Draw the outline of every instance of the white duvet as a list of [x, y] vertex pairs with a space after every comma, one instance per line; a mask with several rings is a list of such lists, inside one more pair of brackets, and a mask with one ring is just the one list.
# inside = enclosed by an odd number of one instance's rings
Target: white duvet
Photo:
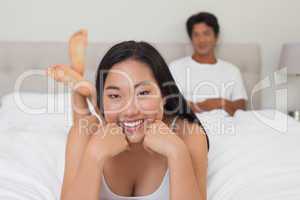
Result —
[[199, 115], [200, 119], [205, 122], [210, 121], [221, 121], [228, 130], [233, 127], [234, 131], [220, 131], [210, 132], [208, 129], [210, 142], [208, 178], [208, 199], [215, 200], [300, 200], [300, 123], [279, 112], [268, 110], [265, 111], [254, 111], [250, 112], [238, 111], [233, 118], [228, 117], [224, 118], [216, 116], [212, 119], [209, 113], [203, 116]]
[[[233, 117], [226, 117], [217, 113], [205, 113], [198, 116], [206, 127], [210, 141], [208, 179], [208, 200], [215, 200], [268, 200], [295, 200], [300, 199], [300, 124], [283, 114], [271, 110], [267, 111], [245, 112], [240, 111]], [[51, 114], [29, 115], [13, 108], [13, 106], [3, 106], [0, 110], [0, 200], [12, 200], [59, 199], [64, 167], [65, 140], [69, 126], [64, 114]], [[284, 130], [284, 123], [288, 129]], [[271, 118], [275, 114], [275, 119]]]

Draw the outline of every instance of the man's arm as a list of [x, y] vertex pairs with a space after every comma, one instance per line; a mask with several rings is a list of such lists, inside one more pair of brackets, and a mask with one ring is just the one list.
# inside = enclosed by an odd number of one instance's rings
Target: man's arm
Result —
[[236, 111], [240, 109], [243, 110], [247, 109], [246, 108], [246, 100], [242, 99], [237, 99], [239, 100], [232, 101], [228, 100], [224, 100], [225, 102], [223, 109], [232, 116], [233, 116]]
[[236, 111], [240, 109], [245, 110], [246, 108], [246, 100], [244, 99], [240, 99], [232, 101], [226, 99], [220, 98], [213, 98], [215, 99], [210, 99], [200, 102], [193, 102], [189, 101], [188, 103], [193, 111], [196, 113], [199, 113], [205, 111], [210, 111], [216, 109], [222, 109], [226, 111], [229, 115], [233, 116]]

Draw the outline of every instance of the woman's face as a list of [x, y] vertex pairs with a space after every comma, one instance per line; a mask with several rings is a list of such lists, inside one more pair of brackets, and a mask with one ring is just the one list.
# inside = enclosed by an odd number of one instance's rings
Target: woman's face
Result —
[[134, 143], [141, 142], [144, 137], [144, 126], [146, 120], [162, 120], [163, 116], [163, 109], [164, 101], [157, 83], [150, 68], [148, 65], [135, 60], [129, 59], [114, 65], [108, 72], [104, 85], [103, 100], [103, 104], [105, 120], [109, 123], [116, 123], [122, 127], [124, 133], [127, 137], [129, 142]]

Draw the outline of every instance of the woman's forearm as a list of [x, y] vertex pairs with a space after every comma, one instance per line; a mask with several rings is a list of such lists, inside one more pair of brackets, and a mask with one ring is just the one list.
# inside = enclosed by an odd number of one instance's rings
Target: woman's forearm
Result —
[[61, 200], [98, 200], [100, 199], [99, 195], [100, 193], [103, 171], [104, 159], [100, 160], [100, 161], [93, 158], [92, 154], [87, 151], [89, 150], [87, 150], [84, 155], [82, 159], [77, 173], [74, 179], [70, 184], [65, 191], [61, 196]]
[[187, 149], [184, 144], [176, 148], [177, 150], [172, 153], [172, 155], [168, 156], [168, 163], [170, 170], [170, 199], [173, 200], [180, 200], [184, 199], [195, 200], [202, 200], [199, 188], [194, 171], [191, 158], [189, 153]]

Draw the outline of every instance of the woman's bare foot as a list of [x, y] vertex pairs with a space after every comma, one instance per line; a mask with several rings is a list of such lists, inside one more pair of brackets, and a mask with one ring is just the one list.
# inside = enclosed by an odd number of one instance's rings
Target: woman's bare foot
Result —
[[84, 80], [84, 79], [81, 74], [80, 74], [74, 70], [70, 67], [66, 65], [61, 64], [57, 64], [47, 68], [47, 75], [59, 82], [61, 82], [69, 86], [72, 90], [77, 92], [83, 96], [87, 97], [91, 96], [94, 89], [93, 88], [94, 86], [88, 81]]
[[88, 35], [87, 30], [81, 29], [81, 30], [73, 34], [70, 39], [69, 44], [69, 54], [71, 61], [71, 65], [73, 69], [77, 72], [82, 75], [84, 75], [85, 67], [85, 52], [87, 45], [87, 41]]

